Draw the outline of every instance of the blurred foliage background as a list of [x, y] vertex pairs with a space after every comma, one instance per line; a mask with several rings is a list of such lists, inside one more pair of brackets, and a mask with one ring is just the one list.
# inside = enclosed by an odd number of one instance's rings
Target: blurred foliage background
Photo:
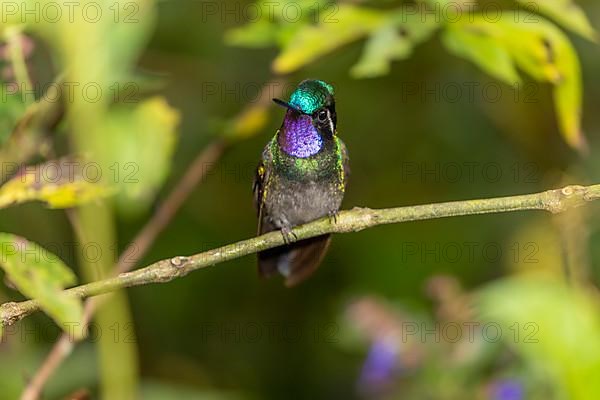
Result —
[[[0, 349], [0, 390], [4, 399], [17, 398], [65, 326], [81, 319], [81, 303], [59, 296], [59, 288], [102, 277], [199, 153], [215, 140], [227, 142], [227, 152], [215, 163], [206, 164], [207, 175], [138, 265], [177, 255], [192, 254], [252, 236], [257, 226], [250, 185], [262, 148], [279, 127], [284, 112], [258, 99], [285, 96], [304, 78], [319, 78], [335, 85], [339, 133], [350, 151], [352, 174], [344, 206], [386, 207], [535, 192], [571, 183], [599, 183], [597, 101], [600, 96], [600, 55], [593, 26], [600, 18], [600, 4], [595, 1], [421, 1], [284, 2], [140, 1], [81, 2], [71, 21], [63, 4], [61, 18], [55, 20], [50, 0], [24, 4], [2, 1], [2, 90], [0, 224], [5, 285], [0, 288], [2, 302], [32, 297], [42, 300], [45, 310], [6, 329]], [[338, 236], [316, 276], [295, 289], [284, 289], [281, 280], [259, 281], [253, 257], [245, 257], [170, 283], [133, 288], [115, 297], [98, 313], [89, 333], [46, 384], [43, 398], [62, 399], [83, 388], [93, 398], [122, 399], [402, 398], [409, 399], [600, 399], [600, 307], [597, 289], [600, 260], [597, 204], [556, 216], [527, 212], [407, 223]], [[50, 159], [87, 166], [94, 162], [103, 178], [76, 168], [68, 179], [48, 181]], [[25, 249], [54, 252], [49, 262], [22, 262]], [[86, 242], [103, 253], [91, 262]], [[52, 81], [64, 89], [55, 100]]]

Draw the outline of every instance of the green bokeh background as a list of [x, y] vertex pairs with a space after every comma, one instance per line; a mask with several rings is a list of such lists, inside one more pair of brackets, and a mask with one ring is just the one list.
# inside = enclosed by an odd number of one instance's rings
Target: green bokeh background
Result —
[[[347, 347], [342, 315], [349, 300], [372, 294], [418, 314], [431, 315], [433, 306], [424, 289], [429, 278], [442, 273], [453, 276], [469, 291], [511, 273], [511, 244], [537, 243], [541, 260], [557, 250], [544, 248], [546, 216], [536, 212], [520, 212], [503, 215], [472, 216], [380, 227], [357, 233], [336, 236], [325, 262], [312, 279], [296, 288], [286, 290], [279, 279], [264, 281], [257, 277], [254, 257], [246, 257], [164, 284], [128, 289], [146, 399], [256, 398], [291, 399], [356, 398], [356, 382], [367, 350], [366, 344]], [[600, 181], [598, 158], [600, 115], [597, 110], [600, 93], [600, 53], [597, 45], [570, 35], [581, 58], [584, 87], [583, 125], [592, 155], [582, 158], [564, 143], [557, 128], [549, 87], [525, 79], [519, 102], [512, 87], [497, 82], [469, 62], [448, 54], [437, 36], [418, 47], [410, 59], [393, 64], [391, 73], [383, 78], [355, 80], [347, 72], [360, 55], [361, 42], [347, 46], [287, 77], [292, 84], [310, 77], [332, 82], [336, 89], [338, 129], [350, 152], [352, 174], [343, 207], [385, 207], [535, 192], [567, 183], [592, 183]], [[159, 197], [164, 197], [199, 151], [212, 140], [221, 121], [241, 111], [271, 75], [270, 66], [277, 50], [228, 47], [223, 42], [224, 31], [244, 21], [210, 16], [203, 22], [202, 1], [160, 1], [157, 27], [138, 65], [144, 71], [164, 77], [165, 85], [159, 90], [182, 115], [180, 137], [170, 176]], [[140, 264], [144, 265], [174, 255], [190, 254], [253, 236], [256, 226], [251, 189], [253, 170], [263, 147], [279, 127], [284, 112], [273, 105], [268, 126], [257, 135], [232, 147], [192, 195]], [[2, 348], [2, 391], [13, 396], [49, 348], [58, 331], [47, 317], [39, 314], [20, 323]], [[67, 219], [62, 211], [49, 211], [39, 204], [26, 204], [0, 212], [0, 230], [16, 233], [42, 244], [74, 241]], [[60, 369], [48, 387], [48, 398], [59, 398], [81, 387], [97, 387], [94, 344], [88, 341]], [[458, 261], [407, 252], [407, 245], [427, 249], [477, 242], [474, 260], [463, 256]], [[590, 266], [600, 265], [598, 205], [590, 205], [588, 215]], [[118, 218], [119, 248], [123, 248], [152, 213], [150, 209], [142, 215]], [[593, 23], [600, 20], [600, 3], [590, 0], [579, 1]], [[480, 247], [492, 243], [502, 248], [503, 256], [487, 261]], [[315, 332], [333, 325], [334, 343], [314, 337]], [[502, 89], [499, 101], [486, 99], [483, 88]], [[298, 341], [281, 337], [288, 330], [302, 334]], [[525, 239], [522, 233], [538, 227], [538, 235]], [[477, 83], [472, 100], [468, 95], [470, 83]], [[37, 338], [32, 330], [44, 327], [46, 333]], [[257, 340], [249, 336], [257, 326], [261, 333]], [[74, 266], [76, 260], [65, 254], [65, 261]], [[418, 95], [406, 90], [418, 84]], [[593, 268], [593, 281], [597, 283], [597, 268]], [[8, 288], [3, 297], [16, 296]], [[469, 165], [473, 166], [474, 176], [468, 176]], [[130, 327], [119, 327], [122, 336]], [[463, 93], [455, 99], [457, 87]]]

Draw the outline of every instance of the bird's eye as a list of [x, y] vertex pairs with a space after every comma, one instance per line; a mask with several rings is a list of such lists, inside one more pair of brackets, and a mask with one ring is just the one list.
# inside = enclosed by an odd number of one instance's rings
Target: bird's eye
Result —
[[320, 110], [317, 115], [318, 121], [322, 123], [326, 122], [328, 118], [328, 112], [325, 110]]

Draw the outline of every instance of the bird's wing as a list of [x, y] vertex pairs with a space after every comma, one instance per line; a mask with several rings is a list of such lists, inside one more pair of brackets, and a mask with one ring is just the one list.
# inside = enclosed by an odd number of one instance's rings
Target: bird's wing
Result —
[[350, 175], [350, 171], [349, 158], [346, 146], [342, 140], [338, 137], [337, 139], [338, 141], [341, 153], [342, 161], [343, 180], [345, 184]]
[[270, 174], [272, 167], [272, 158], [269, 144], [268, 143], [263, 152], [261, 161], [257, 167], [253, 183], [254, 205], [257, 211], [258, 219], [258, 234], [261, 234], [265, 232], [263, 224], [263, 209], [265, 198], [266, 190], [269, 182]]
[[[254, 201], [258, 216], [258, 224], [257, 233], [258, 235], [272, 231], [277, 229], [264, 214], [264, 207], [266, 198], [266, 194], [270, 181], [270, 175], [273, 168], [273, 162], [270, 142], [264, 149], [261, 161], [257, 168], [253, 185]], [[258, 269], [260, 277], [269, 277], [275, 274], [278, 270], [279, 255], [283, 253], [283, 248], [276, 248], [258, 253]]]

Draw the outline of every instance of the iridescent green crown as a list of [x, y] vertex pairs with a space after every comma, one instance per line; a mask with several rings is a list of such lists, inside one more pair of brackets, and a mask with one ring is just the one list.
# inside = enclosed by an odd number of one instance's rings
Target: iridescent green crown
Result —
[[326, 105], [329, 98], [333, 101], [334, 90], [332, 85], [320, 80], [306, 80], [301, 82], [292, 94], [290, 98], [290, 104], [304, 113], [311, 114], [316, 110]]

